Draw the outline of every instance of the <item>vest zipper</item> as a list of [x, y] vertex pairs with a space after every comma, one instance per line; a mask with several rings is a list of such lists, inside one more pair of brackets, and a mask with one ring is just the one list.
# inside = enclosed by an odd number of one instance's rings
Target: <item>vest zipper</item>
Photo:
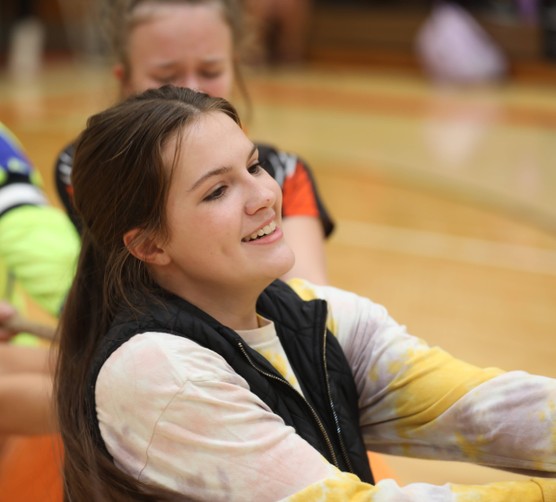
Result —
[[350, 459], [347, 452], [343, 439], [340, 425], [338, 417], [336, 412], [334, 403], [332, 398], [331, 393], [328, 375], [326, 357], [326, 349], [327, 329], [325, 324], [323, 340], [323, 364], [325, 376], [325, 380], [328, 398], [334, 421], [336, 428], [339, 443], [342, 455], [346, 464], [348, 468], [351, 473], [355, 473]]
[[302, 400], [306, 404], [319, 428], [324, 439], [332, 459], [334, 465], [341, 470], [330, 438], [321, 420], [316, 411], [306, 399], [286, 380], [263, 370], [259, 366], [254, 363], [241, 342], [238, 342], [238, 346], [251, 366], [261, 374], [271, 379], [275, 380], [284, 384], [294, 391]]

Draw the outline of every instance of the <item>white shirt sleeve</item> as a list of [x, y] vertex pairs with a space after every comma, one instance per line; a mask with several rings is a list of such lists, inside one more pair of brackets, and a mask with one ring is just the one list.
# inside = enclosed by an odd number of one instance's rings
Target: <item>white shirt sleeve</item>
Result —
[[108, 449], [118, 466], [140, 480], [159, 484], [201, 500], [232, 500], [277, 500], [294, 493], [315, 481], [326, 477], [335, 470], [323, 457], [270, 410], [249, 388], [247, 382], [233, 371], [221, 356], [184, 338], [162, 333], [147, 333], [135, 336], [113, 353], [101, 369], [96, 386], [96, 403], [101, 432]]

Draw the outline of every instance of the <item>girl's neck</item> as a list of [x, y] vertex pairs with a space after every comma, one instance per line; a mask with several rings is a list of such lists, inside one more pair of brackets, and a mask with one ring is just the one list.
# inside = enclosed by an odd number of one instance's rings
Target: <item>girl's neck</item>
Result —
[[204, 294], [198, 290], [193, 294], [189, 291], [182, 294], [179, 292], [174, 292], [179, 296], [211, 316], [222, 324], [234, 330], [247, 330], [259, 327], [257, 318], [256, 307], [257, 300], [261, 292], [260, 290], [241, 293], [235, 289], [227, 293], [221, 290], [217, 293], [213, 291], [209, 291]]

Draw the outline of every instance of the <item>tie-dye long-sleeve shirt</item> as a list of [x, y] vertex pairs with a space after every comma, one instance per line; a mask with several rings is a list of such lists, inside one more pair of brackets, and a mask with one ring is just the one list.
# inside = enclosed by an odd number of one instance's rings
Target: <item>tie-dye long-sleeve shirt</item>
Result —
[[[263, 501], [446, 501], [457, 502], [480, 501], [556, 501], [556, 481], [538, 476], [556, 477], [556, 380], [523, 372], [506, 372], [493, 368], [483, 369], [464, 363], [408, 334], [405, 328], [394, 321], [383, 307], [351, 293], [329, 287], [317, 287], [302, 281], [292, 281], [292, 285], [304, 299], [325, 298], [329, 308], [328, 326], [338, 339], [351, 366], [360, 397], [360, 424], [366, 445], [373, 450], [400, 455], [466, 461], [532, 474], [532, 480], [471, 486], [416, 483], [401, 487], [388, 478], [371, 487], [353, 475], [338, 471], [250, 391], [247, 382], [236, 374], [221, 356], [184, 338], [161, 333], [142, 333], [130, 339], [111, 355], [101, 370], [96, 387], [97, 412], [103, 439], [119, 467], [143, 481], [163, 485], [198, 500]], [[261, 320], [262, 328], [240, 333], [248, 344], [267, 357], [282, 374], [299, 389], [271, 321]]]

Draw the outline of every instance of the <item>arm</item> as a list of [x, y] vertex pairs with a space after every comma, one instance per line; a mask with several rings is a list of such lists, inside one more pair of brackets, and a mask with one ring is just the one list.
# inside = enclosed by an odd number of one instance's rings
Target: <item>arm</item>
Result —
[[52, 405], [52, 372], [55, 353], [51, 353], [50, 348], [40, 347], [27, 347], [8, 344], [0, 344], [0, 435], [7, 434], [25, 435], [50, 433], [57, 429], [54, 409]]
[[366, 444], [376, 450], [394, 454], [427, 458], [466, 461], [524, 473], [535, 472], [538, 476], [543, 472], [553, 475], [556, 471], [556, 449], [554, 441], [556, 434], [556, 380], [523, 372], [506, 372], [493, 368], [482, 369], [458, 360], [438, 348], [427, 346], [423, 341], [409, 335], [404, 328], [391, 319], [384, 308], [356, 295], [332, 288], [314, 288], [300, 283], [303, 296], [317, 295], [328, 299], [331, 315], [330, 322], [352, 367], [360, 397], [361, 423]]
[[508, 483], [493, 487], [472, 487], [412, 485], [402, 488], [389, 479], [374, 486], [363, 483], [351, 474], [341, 473], [301, 438], [250, 391], [246, 382], [235, 373], [220, 356], [185, 339], [162, 333], [148, 333], [135, 336], [112, 354], [101, 370], [96, 389], [97, 410], [103, 439], [119, 467], [144, 481], [161, 484], [193, 499], [214, 500], [307, 500], [412, 501], [433, 500], [454, 502], [459, 491], [485, 501], [510, 500], [514, 494], [522, 501], [542, 501], [542, 492], [536, 482]]
[[[73, 266], [79, 250], [79, 239], [67, 217], [60, 211], [47, 205], [47, 200], [41, 188], [38, 174], [33, 168], [16, 139], [7, 129], [0, 124], [0, 259], [9, 272], [35, 301], [51, 314], [58, 315], [73, 274]], [[9, 300], [10, 290], [2, 293]]]
[[447, 484], [438, 486], [422, 483], [414, 483], [401, 488], [392, 480], [382, 480], [375, 487], [359, 482], [354, 476], [339, 472], [336, 476], [310, 486], [303, 490], [289, 497], [282, 499], [282, 502], [303, 502], [307, 501], [334, 502], [339, 500], [347, 502], [421, 502], [425, 501], [444, 502], [506, 502], [510, 501], [531, 502], [545, 502], [555, 500], [556, 494], [556, 482], [551, 480], [533, 479], [529, 481], [494, 483], [483, 485], [465, 485]]
[[53, 340], [55, 336], [55, 331], [54, 327], [33, 321], [19, 314], [17, 310], [10, 304], [4, 301], [0, 301], [0, 341], [7, 341], [19, 333], [29, 333], [47, 340]]
[[322, 228], [319, 221], [316, 217], [306, 216], [292, 216], [284, 219], [282, 226], [285, 237], [295, 256], [295, 263], [293, 267], [282, 279], [286, 280], [290, 278], [301, 277], [305, 278], [316, 284], [327, 284], [325, 249]]
[[317, 186], [308, 165], [295, 155], [279, 151], [269, 146], [259, 145], [259, 154], [262, 164], [282, 187], [283, 199], [283, 228], [285, 237], [296, 258], [294, 268], [283, 278], [301, 277], [317, 284], [327, 284], [325, 253], [325, 239], [333, 232], [334, 224], [319, 195]]
[[11, 344], [0, 344], [0, 436], [7, 434], [27, 435], [32, 434], [43, 434], [53, 432], [57, 430], [55, 414], [52, 404], [52, 372], [56, 354], [47, 347], [28, 347]]
[[47, 373], [35, 372], [31, 373], [0, 374], [0, 434], [16, 434], [20, 435], [37, 434], [46, 434], [57, 430], [55, 414], [52, 404], [52, 376]]
[[1, 254], [4, 262], [31, 298], [52, 315], [57, 317], [72, 279], [74, 267], [79, 251], [80, 244], [78, 236], [67, 216], [57, 209], [49, 206], [19, 206], [0, 217], [0, 232]]
[[0, 344], [0, 376], [28, 373], [39, 373], [47, 375], [51, 375], [53, 371], [55, 361], [56, 353], [53, 348], [42, 346], [23, 346], [12, 344]]
[[17, 333], [11, 328], [10, 324], [10, 320], [15, 316], [17, 312], [15, 308], [7, 302], [3, 301], [0, 301], [0, 341], [7, 341]]

